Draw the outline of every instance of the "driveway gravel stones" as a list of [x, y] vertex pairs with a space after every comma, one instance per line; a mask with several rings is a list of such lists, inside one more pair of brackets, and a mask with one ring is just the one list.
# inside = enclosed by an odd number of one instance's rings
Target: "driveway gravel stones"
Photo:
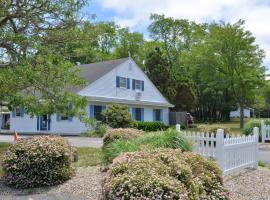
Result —
[[101, 183], [104, 176], [99, 167], [89, 167], [85, 168], [79, 167], [75, 176], [70, 180], [60, 185], [52, 187], [47, 187], [31, 189], [31, 190], [27, 189], [23, 190], [15, 189], [8, 187], [4, 185], [3, 181], [0, 181], [0, 200], [97, 200], [101, 198]]
[[257, 170], [244, 170], [240, 173], [231, 175], [225, 177], [224, 183], [226, 187], [229, 191], [231, 200], [269, 200], [270, 198], [270, 170], [265, 168], [260, 168]]

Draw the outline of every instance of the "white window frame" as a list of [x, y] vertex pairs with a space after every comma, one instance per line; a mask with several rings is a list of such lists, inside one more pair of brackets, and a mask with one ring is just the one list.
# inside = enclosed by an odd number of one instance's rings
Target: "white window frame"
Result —
[[127, 87], [127, 78], [125, 77], [119, 77], [119, 88], [123, 88], [126, 89]]
[[15, 111], [15, 117], [21, 117], [21, 108], [17, 107], [16, 106], [14, 113]]
[[[141, 90], [142, 88], [142, 81], [140, 80], [136, 80], [135, 78], [135, 90]], [[137, 88], [137, 86], [138, 86], [138, 87]]]

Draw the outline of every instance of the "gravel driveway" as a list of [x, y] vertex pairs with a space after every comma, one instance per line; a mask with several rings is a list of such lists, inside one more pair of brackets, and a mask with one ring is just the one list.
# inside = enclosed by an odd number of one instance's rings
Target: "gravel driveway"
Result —
[[76, 175], [70, 180], [60, 185], [52, 187], [37, 188], [32, 190], [27, 189], [25, 190], [12, 189], [4, 185], [2, 181], [0, 181], [0, 200], [96, 200], [100, 199], [101, 191], [101, 184], [103, 175], [98, 167], [89, 167], [85, 168], [79, 167], [77, 171]]
[[229, 190], [230, 194], [230, 199], [233, 200], [269, 200], [270, 198], [270, 169], [260, 168], [257, 170], [243, 170], [240, 174], [236, 174], [225, 177], [224, 183], [227, 189]]

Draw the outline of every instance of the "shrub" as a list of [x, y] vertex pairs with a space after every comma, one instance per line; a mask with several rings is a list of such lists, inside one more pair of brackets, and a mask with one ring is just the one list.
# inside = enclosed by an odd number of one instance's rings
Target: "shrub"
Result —
[[96, 134], [102, 137], [106, 134], [107, 130], [108, 129], [106, 124], [101, 123], [97, 123], [95, 129]]
[[[258, 127], [260, 131], [259, 132], [259, 140], [260, 142], [262, 137], [261, 128], [261, 121], [259, 120], [252, 120], [248, 122], [244, 125], [243, 132], [244, 135], [251, 135], [253, 133], [253, 129], [254, 127]], [[269, 124], [269, 121], [267, 120], [265, 120], [265, 124]]]
[[119, 128], [117, 129], [109, 129], [106, 134], [103, 140], [103, 142], [104, 146], [108, 145], [108, 144], [120, 139], [127, 140], [135, 138], [143, 134], [144, 132], [140, 130], [131, 128]]
[[60, 137], [42, 136], [36, 136], [27, 139], [23, 139], [19, 140], [16, 144], [11, 146], [6, 152], [4, 156], [3, 164], [4, 172], [4, 179], [7, 184], [13, 186], [17, 188], [30, 188], [42, 186], [48, 186], [58, 184], [63, 182], [69, 179], [73, 174], [74, 170], [71, 165], [72, 155], [72, 148], [68, 141]]
[[168, 126], [161, 122], [156, 122], [158, 121], [152, 122], [136, 121], [135, 123], [134, 121], [134, 126], [139, 129], [145, 131], [158, 131], [165, 130], [169, 128]]
[[128, 128], [133, 126], [131, 115], [128, 111], [128, 107], [124, 105], [120, 105], [116, 104], [115, 105], [111, 105], [106, 111], [102, 112], [102, 119], [103, 123], [107, 123], [110, 127], [115, 128]]
[[228, 200], [228, 194], [223, 185], [222, 176], [222, 172], [213, 161], [208, 161], [201, 156], [193, 153], [183, 153], [178, 149], [156, 149], [154, 150], [149, 150], [124, 154], [116, 158], [110, 169], [107, 173], [103, 186], [103, 191], [104, 199], [108, 200], [117, 199], [179, 199], [183, 200], [196, 199], [211, 199]]
[[139, 137], [137, 137], [132, 140], [118, 140], [112, 143], [111, 143], [103, 148], [103, 160], [106, 164], [110, 162], [116, 157], [122, 153], [128, 152], [139, 151], [144, 149], [167, 148], [172, 148], [174, 149], [179, 148], [183, 150], [184, 151], [191, 151], [192, 149], [192, 144], [180, 133], [174, 130], [170, 129], [167, 130], [163, 132], [155, 132], [146, 134]]

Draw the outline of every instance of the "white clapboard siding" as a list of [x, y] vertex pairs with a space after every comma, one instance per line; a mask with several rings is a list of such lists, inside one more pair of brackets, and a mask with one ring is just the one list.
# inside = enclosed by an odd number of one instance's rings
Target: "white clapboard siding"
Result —
[[212, 133], [192, 132], [183, 132], [188, 140], [192, 141], [193, 145], [193, 151], [207, 158], [213, 159], [217, 161], [218, 166], [222, 169], [224, 174], [229, 174], [233, 172], [239, 171], [244, 168], [250, 167], [257, 168], [258, 162], [258, 138], [259, 128], [255, 127], [253, 131], [253, 135], [247, 136], [231, 135], [227, 135], [224, 138], [224, 130], [218, 129], [216, 134]]

